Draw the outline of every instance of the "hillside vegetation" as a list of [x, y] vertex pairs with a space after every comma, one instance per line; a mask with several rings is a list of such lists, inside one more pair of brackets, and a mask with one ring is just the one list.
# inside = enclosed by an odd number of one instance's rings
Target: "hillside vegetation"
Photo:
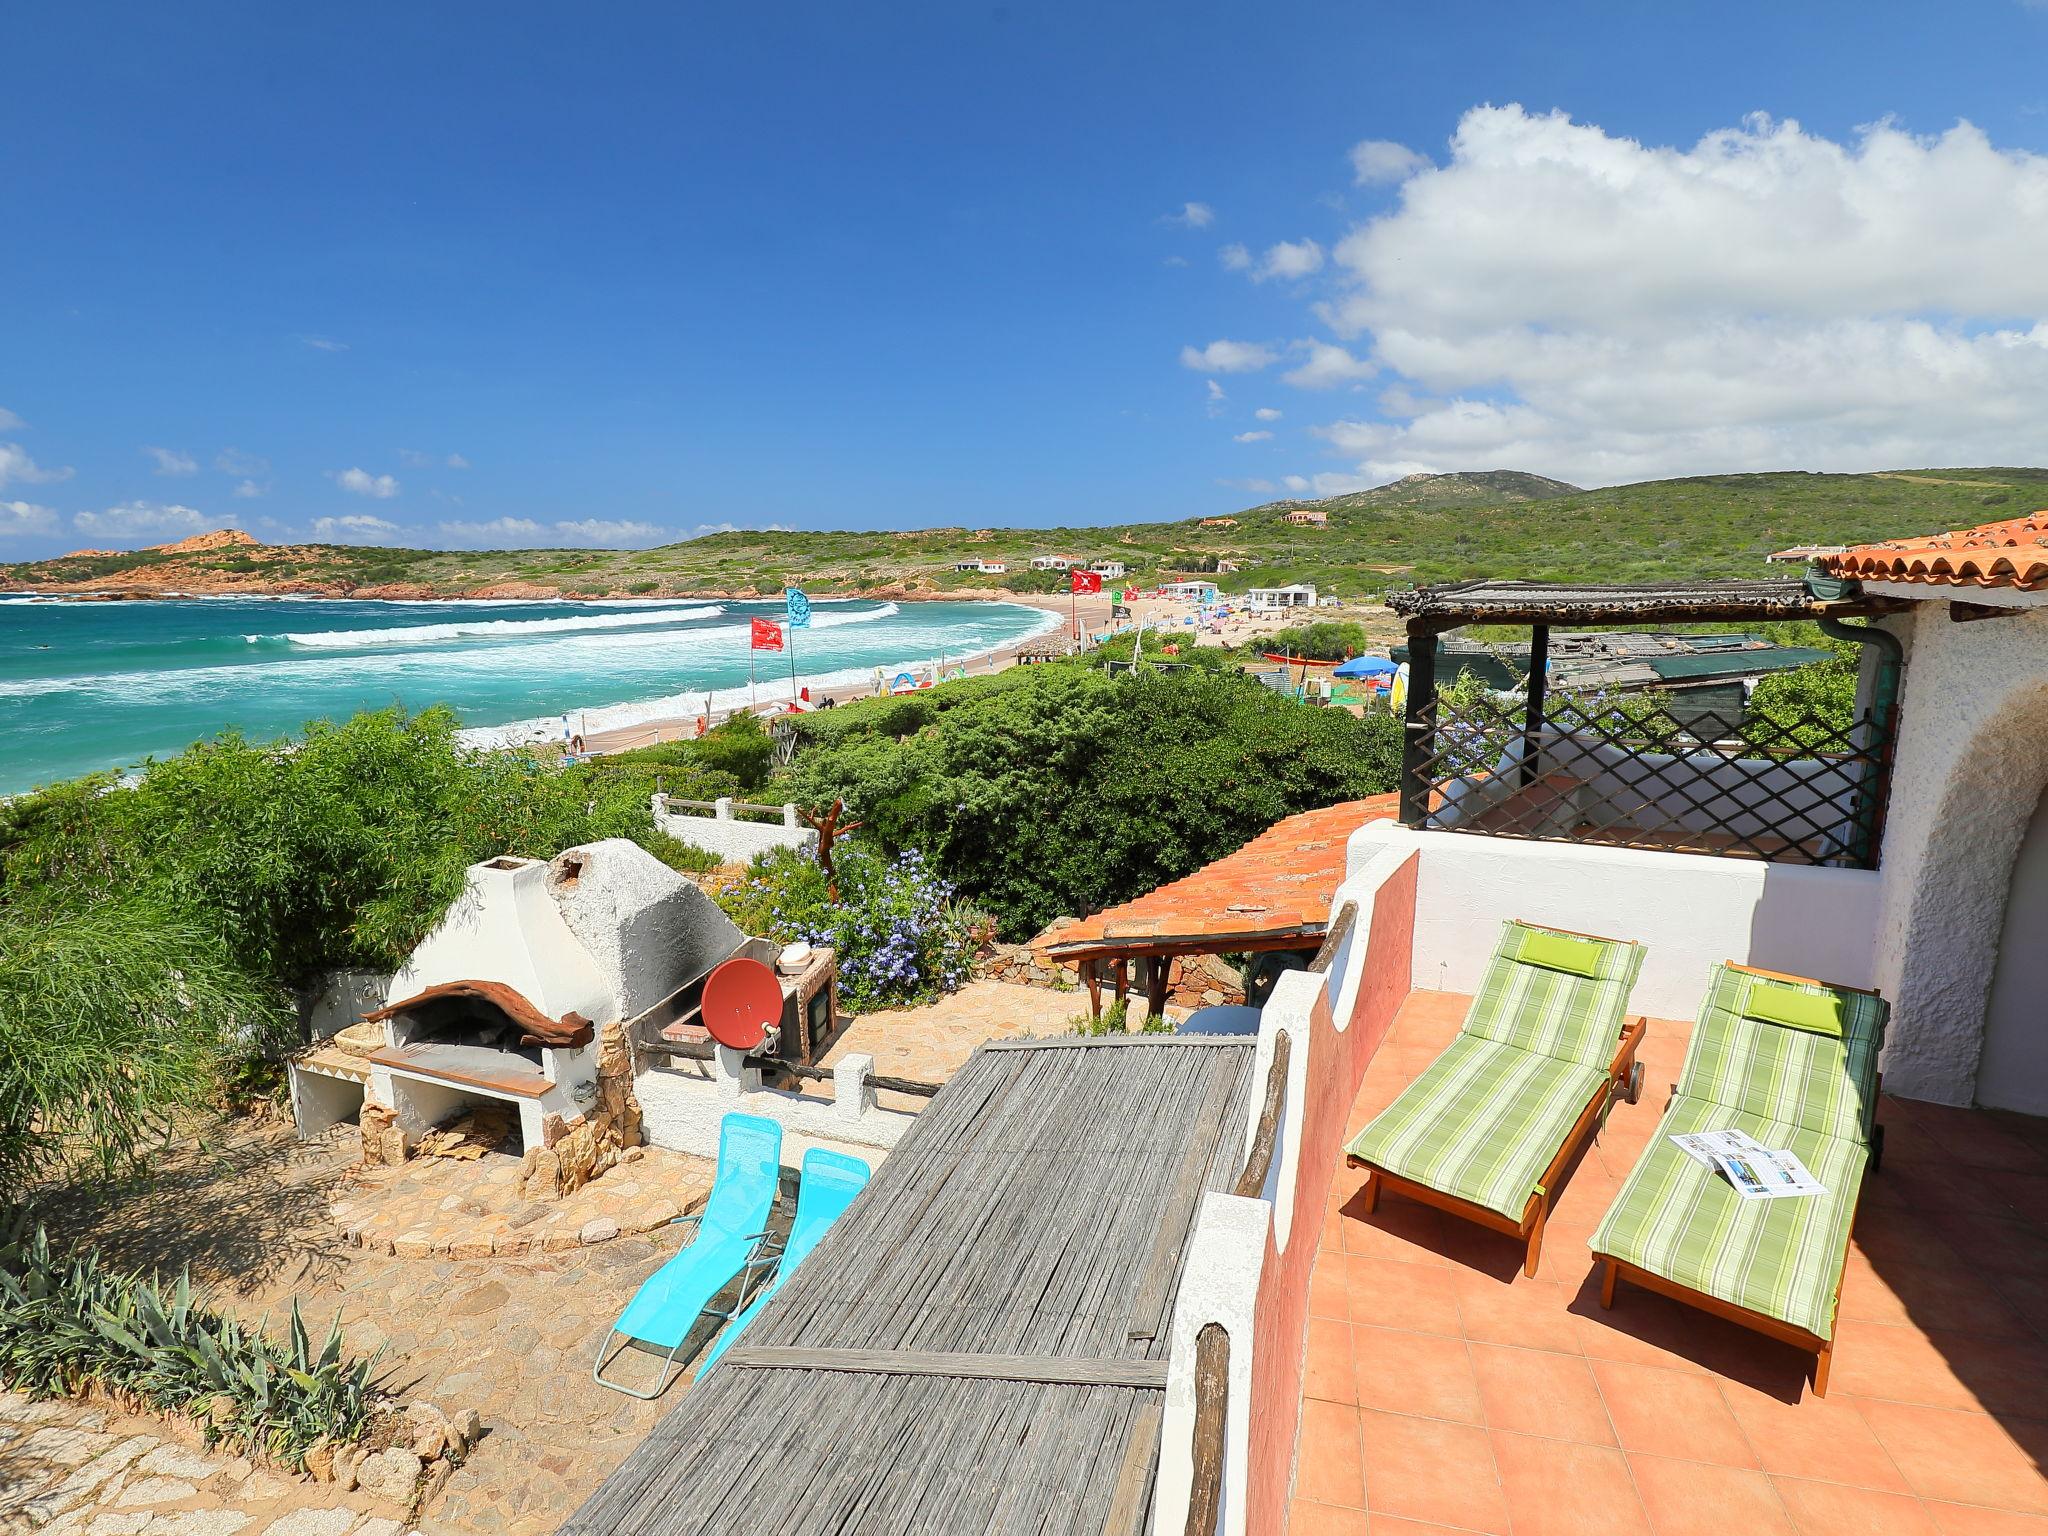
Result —
[[[1986, 468], [1852, 474], [1778, 473], [1693, 477], [1586, 491], [1518, 471], [1418, 476], [1317, 502], [1281, 501], [1216, 518], [1092, 528], [1011, 529], [964, 526], [901, 532], [730, 532], [646, 550], [525, 550], [477, 553], [323, 545], [267, 546], [243, 539], [125, 553], [94, 553], [0, 567], [0, 585], [17, 588], [302, 591], [388, 596], [464, 594], [662, 595], [773, 592], [789, 581], [822, 591], [933, 595], [965, 590], [1062, 591], [1065, 575], [1027, 569], [1036, 553], [1121, 559], [1138, 581], [1235, 564], [1216, 578], [1225, 591], [1306, 579], [1348, 598], [1369, 597], [1389, 586], [1483, 576], [1611, 581], [1755, 575], [1770, 551], [1801, 543], [1848, 543], [1980, 524], [2048, 506], [2048, 469]], [[953, 571], [954, 562], [978, 557], [1010, 564], [1003, 576]], [[1328, 513], [1326, 528], [1292, 527], [1285, 516], [1304, 507]]]

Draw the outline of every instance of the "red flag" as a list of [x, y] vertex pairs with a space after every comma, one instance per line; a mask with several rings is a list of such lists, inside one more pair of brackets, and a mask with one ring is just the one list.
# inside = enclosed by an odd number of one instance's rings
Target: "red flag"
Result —
[[1097, 572], [1076, 568], [1071, 571], [1071, 592], [1075, 594], [1087, 594], [1100, 593], [1103, 589], [1103, 578]]
[[782, 627], [775, 622], [757, 617], [751, 620], [751, 645], [754, 650], [782, 651], [784, 647], [784, 637]]

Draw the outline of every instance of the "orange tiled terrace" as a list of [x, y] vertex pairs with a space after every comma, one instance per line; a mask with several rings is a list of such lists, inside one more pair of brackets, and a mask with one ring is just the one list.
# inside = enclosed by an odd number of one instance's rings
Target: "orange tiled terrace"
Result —
[[[1654, 1132], [1689, 1039], [1690, 1022], [1652, 1019], [1640, 1054], [1647, 1078], [1639, 1105], [1616, 1104], [1602, 1132], [1570, 1170], [1549, 1220], [1537, 1276], [1521, 1274], [1522, 1243], [1389, 1194], [1364, 1215], [1361, 1172], [1339, 1168], [1314, 1265], [1292, 1533], [1413, 1536], [1440, 1531], [1748, 1536], [1800, 1533], [2048, 1534], [2048, 1120], [1884, 1098], [1885, 1164], [1867, 1177], [1843, 1286], [1829, 1395], [1812, 1395], [1809, 1355], [1625, 1283], [1606, 1312], [1587, 1240]], [[1461, 994], [1410, 993], [1366, 1072], [1345, 1136], [1354, 1135], [1451, 1041], [1470, 1003]]]

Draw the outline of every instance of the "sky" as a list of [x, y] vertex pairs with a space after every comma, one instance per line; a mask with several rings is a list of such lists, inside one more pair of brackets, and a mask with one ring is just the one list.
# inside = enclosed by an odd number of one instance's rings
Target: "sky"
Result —
[[316, 7], [27, 0], [10, 8], [0, 81], [0, 560], [146, 544], [231, 524], [265, 539], [471, 547], [654, 544], [722, 528], [1084, 524], [1210, 515], [1281, 495], [1327, 495], [1422, 471], [1516, 468], [1592, 486], [1688, 473], [2048, 462], [2048, 0], [1899, 4], [1119, 4], [662, 5], [386, 4]]

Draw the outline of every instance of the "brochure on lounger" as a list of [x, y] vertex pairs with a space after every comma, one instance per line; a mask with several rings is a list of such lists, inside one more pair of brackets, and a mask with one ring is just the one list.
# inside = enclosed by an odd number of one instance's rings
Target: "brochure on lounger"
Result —
[[1768, 1199], [1816, 1195], [1827, 1192], [1791, 1151], [1767, 1149], [1743, 1132], [1732, 1130], [1675, 1134], [1669, 1138], [1696, 1161], [1723, 1174], [1744, 1200]]

